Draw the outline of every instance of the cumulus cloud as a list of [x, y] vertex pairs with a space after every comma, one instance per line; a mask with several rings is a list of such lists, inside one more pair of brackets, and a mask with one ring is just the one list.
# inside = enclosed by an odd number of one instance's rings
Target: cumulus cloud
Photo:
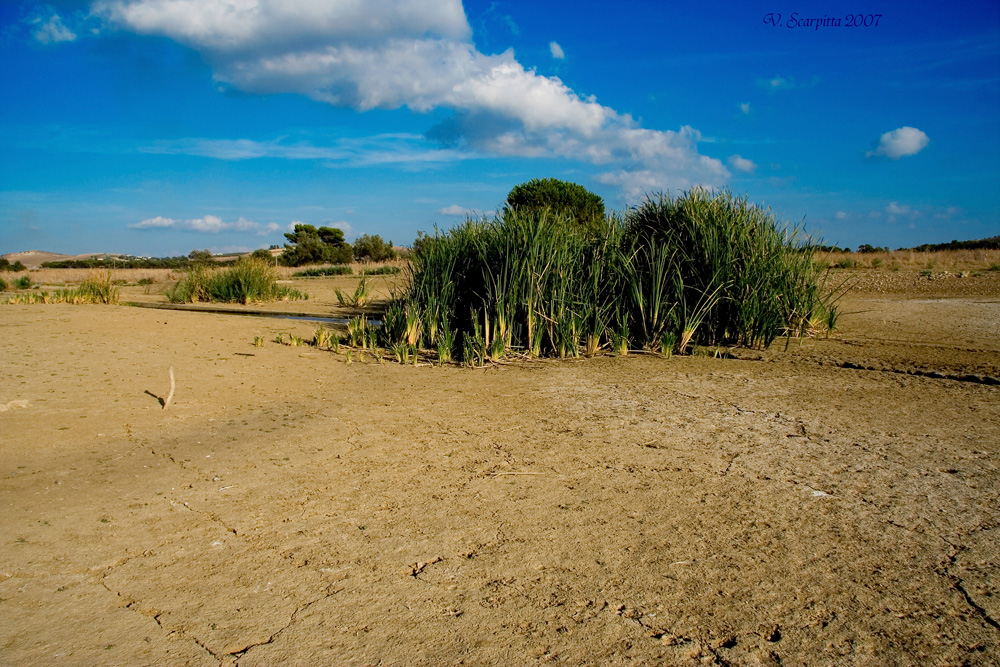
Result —
[[34, 38], [41, 43], [49, 43], [73, 41], [78, 37], [72, 30], [65, 26], [58, 14], [53, 14], [48, 20], [36, 19], [34, 23], [39, 26], [33, 33]]
[[756, 170], [757, 166], [754, 162], [739, 155], [733, 155], [728, 158], [728, 165], [734, 170], [739, 172], [751, 174]]
[[565, 55], [564, 51], [560, 45], [557, 42], [553, 41], [549, 43], [549, 46], [552, 57], [559, 60], [565, 60]]
[[[428, 137], [452, 149], [522, 157], [562, 157], [609, 166], [601, 181], [618, 184], [628, 192], [646, 186], [682, 188], [689, 184], [721, 185], [730, 174], [721, 162], [698, 153], [699, 134], [686, 127], [677, 132], [643, 129], [630, 117], [574, 92], [557, 77], [546, 77], [523, 67], [510, 50], [492, 56], [479, 52], [471, 41], [471, 31], [460, 0], [373, 0], [364, 3], [321, 0], [98, 0], [94, 10], [111, 23], [136, 33], [167, 36], [200, 52], [221, 82], [252, 93], [299, 93], [330, 104], [361, 110], [407, 108], [420, 113], [443, 108], [455, 111], [455, 116], [428, 132]], [[557, 59], [562, 52], [554, 42], [550, 50]]]
[[219, 216], [207, 215], [201, 218], [181, 220], [159, 216], [128, 225], [129, 228], [138, 229], [169, 229], [214, 234], [224, 232], [234, 232], [255, 233], [261, 236], [280, 231], [281, 227], [275, 223], [262, 224], [247, 220], [243, 216], [232, 222], [224, 222]]
[[905, 126], [883, 134], [876, 149], [866, 152], [868, 157], [886, 156], [890, 159], [897, 160], [904, 156], [915, 155], [928, 145], [930, 139], [924, 132], [916, 128]]
[[480, 216], [483, 212], [476, 209], [467, 208], [457, 205], [450, 205], [437, 211], [439, 215], [454, 216]]
[[748, 103], [740, 103], [739, 106], [740, 109], [743, 114], [749, 114], [751, 109], [750, 104]]

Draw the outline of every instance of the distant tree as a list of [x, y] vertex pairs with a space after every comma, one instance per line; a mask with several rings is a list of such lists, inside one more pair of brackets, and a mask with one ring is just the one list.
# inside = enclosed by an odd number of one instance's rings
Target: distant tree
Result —
[[211, 251], [207, 249], [200, 250], [196, 249], [187, 254], [190, 262], [198, 264], [206, 264], [214, 262], [213, 255]]
[[552, 178], [532, 180], [514, 187], [508, 195], [506, 202], [508, 207], [516, 211], [537, 211], [548, 208], [551, 212], [567, 215], [586, 228], [591, 229], [603, 222], [605, 215], [605, 206], [602, 198], [577, 184]]
[[255, 250], [251, 253], [251, 257], [260, 259], [268, 261], [273, 263], [274, 257], [269, 250], [260, 248]]
[[288, 266], [299, 266], [307, 264], [334, 263], [346, 263], [351, 261], [352, 255], [352, 250], [350, 245], [346, 243], [342, 230], [337, 228], [325, 227], [316, 228], [315, 226], [306, 224], [296, 224], [293, 232], [284, 233], [289, 242], [284, 246], [285, 250], [279, 258], [280, 262]]
[[392, 241], [384, 242], [379, 235], [369, 235], [365, 234], [358, 238], [353, 245], [354, 258], [360, 261], [370, 261], [377, 262], [395, 258], [396, 254], [393, 248]]
[[20, 260], [16, 260], [12, 265], [7, 258], [0, 257], [0, 271], [20, 272], [26, 270], [26, 268]]
[[435, 241], [435, 236], [433, 236], [426, 234], [422, 231], [418, 231], [417, 236], [411, 246], [410, 251], [411, 255], [420, 255], [426, 252], [431, 244]]
[[876, 247], [869, 244], [863, 244], [858, 247], [857, 252], [860, 253], [868, 253], [885, 252], [889, 252], [889, 247]]

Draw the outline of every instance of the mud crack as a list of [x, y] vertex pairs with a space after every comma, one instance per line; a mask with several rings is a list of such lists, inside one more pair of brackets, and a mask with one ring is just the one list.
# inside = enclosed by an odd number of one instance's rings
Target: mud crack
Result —
[[224, 527], [229, 532], [235, 536], [239, 536], [237, 529], [230, 526], [222, 519], [217, 515], [211, 512], [199, 510], [192, 507], [188, 502], [184, 501], [178, 502], [168, 498], [169, 503], [173, 506], [181, 506], [194, 513], [206, 517], [212, 521], [217, 523]]
[[138, 606], [140, 600], [135, 600], [108, 586], [105, 580], [114, 568], [120, 566], [132, 558], [127, 558], [111, 566], [102, 574], [99, 580], [100, 585], [110, 593], [123, 600], [127, 600], [123, 607], [133, 612], [152, 619], [156, 624], [158, 628], [167, 633], [167, 638], [177, 638], [193, 642], [216, 660], [221, 666], [228, 662], [217, 654], [197, 637], [186, 633], [182, 630], [172, 630], [163, 625], [161, 618], [164, 612], [145, 613]]
[[988, 611], [977, 603], [966, 589], [962, 578], [952, 573], [951, 568], [957, 564], [957, 556], [965, 549], [952, 545], [952, 551], [948, 556], [948, 561], [944, 568], [944, 575], [952, 582], [952, 587], [962, 595], [966, 602], [982, 619], [985, 622], [996, 630], [1000, 631], [1000, 623], [990, 615]]
[[239, 660], [243, 658], [252, 649], [271, 644], [278, 639], [279, 636], [295, 624], [298, 620], [298, 615], [318, 603], [333, 596], [343, 589], [337, 587], [337, 582], [325, 586], [323, 594], [312, 600], [301, 605], [293, 611], [287, 624], [273, 633], [266, 641], [254, 643], [238, 651], [229, 652], [235, 658], [234, 667], [239, 667]]

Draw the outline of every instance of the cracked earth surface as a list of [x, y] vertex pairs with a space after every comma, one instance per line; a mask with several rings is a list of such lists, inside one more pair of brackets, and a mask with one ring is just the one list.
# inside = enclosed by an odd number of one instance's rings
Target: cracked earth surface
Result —
[[[0, 307], [0, 577], [0, 663], [12, 665], [400, 665], [561, 663], [615, 665], [983, 665], [1000, 663], [1000, 387], [982, 382], [1000, 374], [1000, 295], [957, 299], [849, 294], [838, 335], [736, 359], [630, 357], [504, 365], [482, 370], [366, 363], [310, 348], [249, 344], [287, 330], [311, 338], [311, 325], [230, 316], [90, 306]], [[173, 406], [160, 409], [171, 364], [178, 380]]]

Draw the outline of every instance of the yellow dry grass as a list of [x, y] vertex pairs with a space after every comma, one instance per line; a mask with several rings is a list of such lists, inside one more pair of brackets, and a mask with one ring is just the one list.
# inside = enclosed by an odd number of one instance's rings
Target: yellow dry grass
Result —
[[[28, 275], [34, 284], [49, 285], [69, 285], [80, 284], [90, 275], [94, 274], [94, 269], [58, 269], [42, 268], [23, 272], [8, 274], [12, 279], [4, 278], [9, 282], [23, 275]], [[181, 272], [170, 269], [109, 269], [112, 281], [125, 281], [133, 284], [142, 279], [149, 279], [156, 283], [160, 283], [178, 280]]]
[[869, 253], [817, 253], [816, 260], [833, 267], [844, 260], [854, 260], [859, 268], [904, 269], [927, 269], [957, 271], [984, 271], [1000, 264], [1000, 250], [952, 250], [923, 252], [903, 250]]
[[[62, 269], [41, 268], [25, 271], [0, 274], [9, 283], [24, 275], [28, 275], [34, 284], [54, 286], [77, 285], [84, 281], [95, 270], [91, 269]], [[177, 281], [183, 275], [183, 271], [176, 269], [109, 269], [112, 281], [123, 281], [127, 284], [134, 284], [143, 279], [148, 279], [157, 284]], [[408, 263], [404, 258], [390, 261], [374, 263], [353, 262], [349, 265], [355, 275], [360, 275], [365, 270], [386, 266], [397, 266], [404, 269]], [[309, 267], [291, 267], [277, 266], [278, 279], [287, 280], [291, 279], [294, 273]]]

